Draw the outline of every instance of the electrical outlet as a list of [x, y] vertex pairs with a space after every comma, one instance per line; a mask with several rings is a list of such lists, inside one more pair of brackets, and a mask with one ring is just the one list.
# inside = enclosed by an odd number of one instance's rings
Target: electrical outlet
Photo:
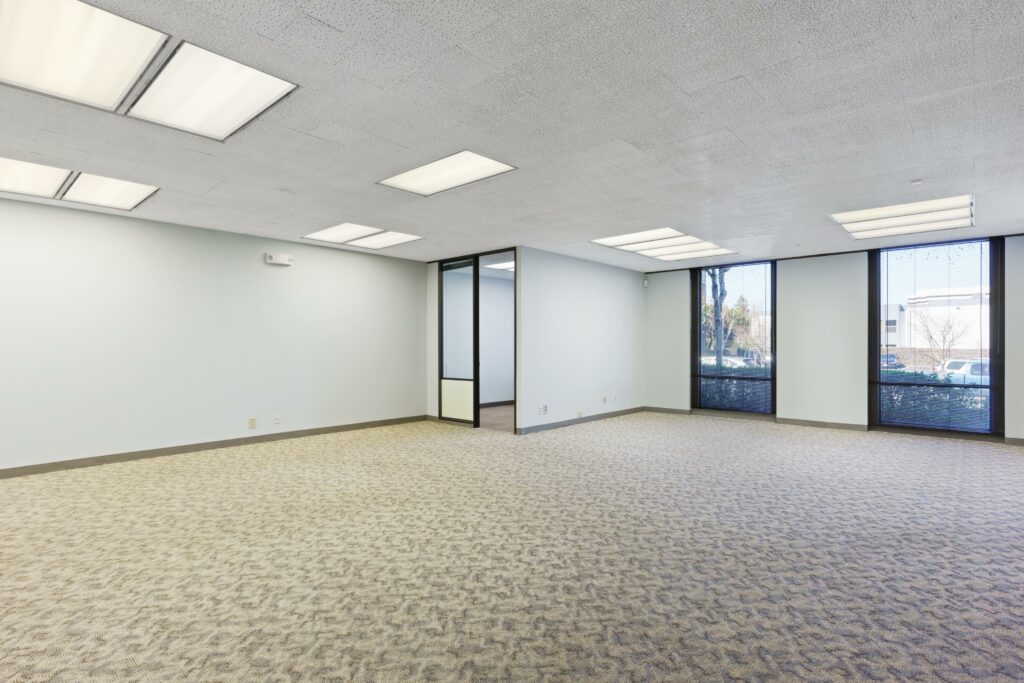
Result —
[[280, 424], [280, 417], [278, 414], [274, 414], [272, 420], [274, 425], [279, 424]]
[[608, 400], [607, 396], [603, 396], [602, 398], [602, 402], [605, 404], [609, 403], [608, 402]]
[[256, 418], [253, 417], [248, 419], [248, 427], [250, 430], [258, 428], [257, 427], [257, 422]]
[[543, 407], [543, 413], [546, 414], [548, 413], [548, 406], [545, 404]]

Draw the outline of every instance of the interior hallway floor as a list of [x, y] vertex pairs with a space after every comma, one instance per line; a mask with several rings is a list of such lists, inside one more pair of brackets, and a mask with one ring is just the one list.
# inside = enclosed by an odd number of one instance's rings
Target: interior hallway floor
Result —
[[171, 680], [491, 681], [576, 680], [622, 681], [811, 680], [1020, 681], [1024, 667], [1024, 449], [1000, 444], [884, 433], [830, 430], [733, 419], [641, 413], [523, 436], [426, 422], [324, 435], [31, 476], [0, 481], [0, 681]]
[[481, 428], [514, 433], [515, 409], [515, 404], [507, 404], [505, 405], [493, 406], [480, 409], [480, 426]]

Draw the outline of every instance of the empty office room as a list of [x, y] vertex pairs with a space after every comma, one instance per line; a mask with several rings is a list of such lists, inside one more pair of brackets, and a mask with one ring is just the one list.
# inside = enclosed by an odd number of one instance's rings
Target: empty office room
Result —
[[484, 681], [1022, 681], [1024, 673], [1024, 5], [1016, 1], [438, 0], [0, 0], [0, 680], [21, 682]]

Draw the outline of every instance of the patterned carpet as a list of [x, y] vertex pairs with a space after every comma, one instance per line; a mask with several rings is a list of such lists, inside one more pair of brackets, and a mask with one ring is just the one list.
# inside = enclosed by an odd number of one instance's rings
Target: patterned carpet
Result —
[[29, 681], [626, 681], [813, 680], [1021, 681], [1024, 677], [1024, 449], [989, 443], [878, 433], [845, 432], [742, 420], [643, 413], [524, 436], [424, 422], [139, 461], [0, 481], [0, 680]]

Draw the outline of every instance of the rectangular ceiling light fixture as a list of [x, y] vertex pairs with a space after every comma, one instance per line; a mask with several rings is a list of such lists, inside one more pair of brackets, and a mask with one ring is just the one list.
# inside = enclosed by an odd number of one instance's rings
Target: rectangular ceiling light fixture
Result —
[[383, 232], [381, 229], [352, 223], [344, 223], [304, 236], [305, 239], [328, 242], [338, 244], [343, 244], [358, 239]]
[[132, 210], [155, 193], [159, 187], [85, 173], [81, 173], [72, 183], [69, 189], [64, 193], [63, 200], [129, 211]]
[[424, 196], [431, 195], [515, 170], [513, 166], [467, 151], [463, 151], [381, 181], [380, 184]]
[[695, 258], [701, 258], [736, 253], [728, 249], [725, 249], [696, 237], [682, 233], [670, 227], [657, 229], [593, 240], [594, 243], [666, 261], [674, 261]]
[[421, 237], [352, 223], [344, 223], [339, 225], [307, 235], [303, 238], [307, 239], [370, 249], [381, 249], [421, 239]]
[[120, 17], [77, 0], [0, 0], [0, 81], [22, 88], [112, 111], [116, 109], [168, 38], [165, 34]]
[[10, 159], [0, 158], [0, 191], [50, 198], [54, 197], [68, 177], [72, 171], [65, 169]]
[[511, 271], [515, 271], [515, 264], [514, 260], [509, 262], [500, 263], [488, 265], [484, 267], [495, 269]]
[[188, 43], [183, 42], [128, 112], [130, 116], [222, 141], [238, 130], [295, 89], [296, 85]]
[[376, 250], [394, 246], [405, 243], [422, 239], [422, 237], [393, 231], [387, 231], [352, 241], [347, 243], [347, 246], [353, 246]]
[[834, 214], [830, 217], [856, 239], [865, 239], [969, 227], [974, 227], [974, 201], [973, 194], [940, 199]]

